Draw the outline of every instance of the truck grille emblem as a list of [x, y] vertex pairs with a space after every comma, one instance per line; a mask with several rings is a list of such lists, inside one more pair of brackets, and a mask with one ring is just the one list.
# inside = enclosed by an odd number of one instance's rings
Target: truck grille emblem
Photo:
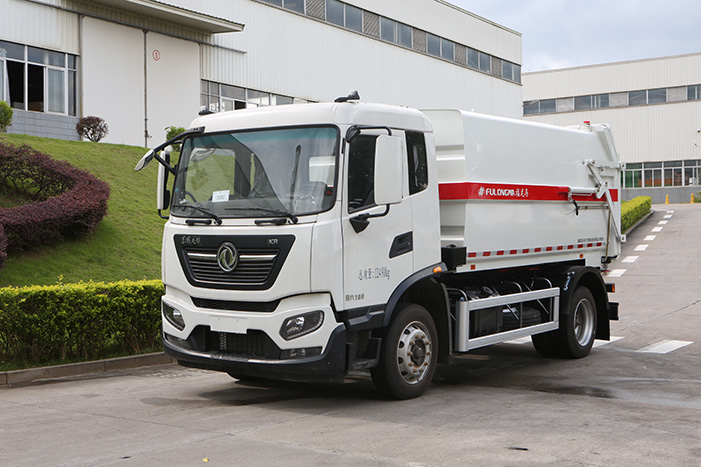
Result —
[[217, 262], [221, 270], [228, 273], [234, 270], [237, 265], [239, 257], [238, 252], [236, 248], [231, 242], [226, 242], [221, 244], [218, 250], [217, 255]]

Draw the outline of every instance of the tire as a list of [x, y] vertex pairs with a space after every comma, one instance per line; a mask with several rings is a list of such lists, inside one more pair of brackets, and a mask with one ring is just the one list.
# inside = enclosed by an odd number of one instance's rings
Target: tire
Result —
[[596, 303], [590, 290], [585, 287], [578, 287], [574, 292], [568, 304], [568, 313], [561, 322], [557, 342], [557, 349], [561, 356], [568, 358], [582, 358], [589, 354], [593, 344], [595, 337], [597, 325], [597, 312]]
[[416, 304], [408, 304], [398, 310], [389, 328], [383, 335], [379, 365], [371, 369], [371, 373], [373, 381], [378, 390], [389, 397], [397, 399], [409, 399], [417, 397], [424, 393], [430, 384], [436, 370], [438, 351], [437, 331], [433, 319], [426, 309]]
[[591, 350], [595, 337], [597, 325], [597, 312], [596, 303], [590, 290], [585, 287], [577, 287], [568, 303], [567, 315], [561, 317], [559, 330], [552, 331], [531, 336], [532, 342], [537, 352], [545, 357], [580, 358], [587, 356]]
[[548, 332], [538, 334], [531, 335], [531, 339], [534, 347], [537, 352], [541, 355], [545, 357], [558, 357], [558, 352], [554, 340], [555, 340], [557, 331], [552, 331]]

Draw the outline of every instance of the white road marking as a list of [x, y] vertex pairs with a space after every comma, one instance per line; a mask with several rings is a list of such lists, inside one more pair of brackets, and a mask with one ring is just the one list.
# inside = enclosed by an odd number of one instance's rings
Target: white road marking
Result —
[[663, 227], [656, 227], [651, 230], [653, 232], [661, 232], [663, 229]]
[[663, 221], [659, 221], [658, 224], [659, 225], [665, 225], [669, 222], [665, 220], [661, 220]]
[[621, 277], [626, 271], [626, 269], [615, 269], [613, 270], [612, 270], [607, 273], [606, 274], [607, 277], [612, 278]]
[[666, 215], [662, 218], [665, 219], [671, 219], [673, 216], [670, 214]]
[[650, 245], [644, 244], [640, 244], [634, 248], [634, 251], [645, 251], [649, 246]]
[[672, 214], [676, 211], [672, 210], [668, 210], [667, 212], [668, 214]]
[[659, 342], [643, 348], [637, 351], [644, 353], [649, 353], [666, 354], [691, 344], [694, 342], [688, 341], [668, 340], [664, 340]]
[[632, 263], [636, 261], [639, 257], [640, 256], [629, 256], [620, 261], [623, 263]]
[[593, 345], [593, 348], [595, 348], [607, 345], [616, 341], [623, 339], [625, 337], [619, 336], [610, 336], [610, 340], [609, 341], [601, 340], [596, 339]]
[[649, 242], [655, 240], [656, 236], [654, 235], [649, 235], [645, 237], [644, 240], [645, 241]]

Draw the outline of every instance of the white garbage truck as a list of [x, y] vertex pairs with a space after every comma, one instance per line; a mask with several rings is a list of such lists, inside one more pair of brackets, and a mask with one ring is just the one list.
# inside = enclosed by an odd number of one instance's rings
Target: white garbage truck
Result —
[[[162, 247], [162, 335], [165, 352], [185, 366], [226, 372], [236, 379], [263, 378], [309, 382], [341, 382], [351, 370], [369, 370], [377, 389], [395, 399], [419, 397], [431, 383], [437, 364], [448, 364], [454, 356], [485, 346], [530, 336], [537, 352], [545, 356], [580, 358], [590, 353], [594, 339], [609, 339], [610, 320], [618, 318], [618, 305], [607, 298], [614, 287], [603, 280], [602, 271], [619, 254], [622, 238], [620, 219], [620, 162], [609, 127], [586, 122], [577, 127], [564, 128], [455, 110], [424, 110], [360, 102], [354, 95], [333, 102], [248, 109], [198, 116], [186, 132], [149, 151], [135, 168], [140, 170], [155, 158], [159, 163], [157, 207], [165, 223]], [[175, 142], [180, 153], [169, 152]]]

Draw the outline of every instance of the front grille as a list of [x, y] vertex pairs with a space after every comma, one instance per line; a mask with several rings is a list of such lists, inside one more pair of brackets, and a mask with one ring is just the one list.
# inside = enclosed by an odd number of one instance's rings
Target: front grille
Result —
[[277, 359], [280, 357], [280, 349], [263, 331], [250, 330], [245, 334], [240, 334], [212, 331], [206, 331], [205, 350], [208, 352], [215, 352], [235, 357], [252, 358]]
[[195, 279], [200, 282], [233, 285], [261, 285], [267, 281], [280, 250], [269, 250], [239, 249], [239, 257], [238, 264], [232, 272], [224, 272], [217, 263], [217, 250], [204, 248], [190, 248], [186, 253], [187, 262]]
[[277, 307], [280, 301], [281, 300], [277, 300], [269, 302], [255, 302], [233, 301], [206, 299], [192, 297], [192, 300], [196, 307], [203, 308], [232, 311], [259, 312], [269, 313], [274, 311]]
[[[266, 235], [262, 233], [257, 235], [174, 235], [174, 242], [180, 263], [189, 283], [196, 287], [230, 290], [266, 290], [273, 286], [295, 241], [295, 235]], [[236, 265], [232, 271], [226, 272], [219, 266], [217, 255], [224, 242], [235, 246], [238, 258]]]

